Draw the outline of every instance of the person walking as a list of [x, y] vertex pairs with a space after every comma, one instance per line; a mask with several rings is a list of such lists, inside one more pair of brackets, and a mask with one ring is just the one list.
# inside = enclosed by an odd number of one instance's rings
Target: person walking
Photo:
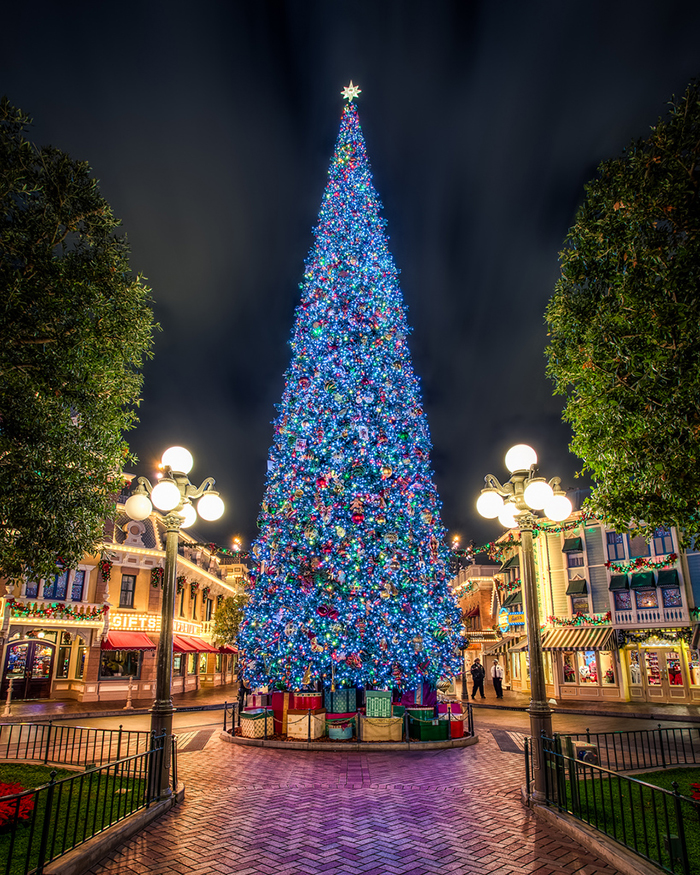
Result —
[[498, 658], [495, 658], [491, 669], [491, 675], [494, 688], [496, 694], [496, 698], [501, 699], [503, 698], [502, 682], [504, 675], [504, 669], [499, 663]]
[[480, 691], [481, 699], [485, 699], [484, 690], [484, 682], [485, 672], [484, 668], [481, 664], [478, 656], [474, 661], [470, 669], [473, 681], [473, 686], [471, 698], [475, 699], [477, 691]]

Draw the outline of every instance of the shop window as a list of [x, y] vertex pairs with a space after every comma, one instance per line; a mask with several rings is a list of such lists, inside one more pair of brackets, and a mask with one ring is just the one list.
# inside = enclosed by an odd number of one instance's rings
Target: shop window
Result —
[[582, 684], [598, 684], [598, 672], [595, 651], [586, 651], [577, 653], [578, 659], [578, 664], [579, 682]]
[[666, 607], [682, 607], [682, 596], [679, 588], [675, 587], [665, 587], [661, 589], [663, 606]]
[[656, 651], [646, 650], [645, 653], [645, 658], [647, 678], [647, 683], [651, 686], [661, 686], [661, 672], [659, 664], [658, 654]]
[[184, 617], [184, 605], [185, 593], [184, 588], [180, 591], [179, 614], [180, 617]]
[[53, 579], [50, 585], [44, 587], [44, 598], [62, 601], [66, 598], [68, 576], [69, 572], [66, 570], [59, 574], [54, 575]]
[[215, 672], [219, 673], [222, 669], [222, 655], [220, 654], [216, 654], [215, 659]]
[[639, 536], [629, 538], [629, 552], [630, 558], [648, 557], [650, 554], [649, 544], [644, 537]]
[[197, 653], [189, 653], [187, 656], [187, 674], [193, 675], [197, 673]]
[[199, 656], [199, 674], [207, 674], [207, 666], [208, 658], [207, 653], [201, 653]]
[[173, 653], [173, 674], [178, 675], [182, 675], [184, 672], [185, 664], [185, 660], [182, 653]]
[[82, 601], [84, 588], [85, 576], [85, 570], [75, 570], [71, 588], [71, 601]]
[[586, 614], [589, 610], [589, 602], [587, 596], [575, 596], [571, 597], [572, 609], [572, 614], [581, 613]]
[[197, 620], [197, 594], [195, 593], [191, 595], [192, 620]]
[[615, 685], [616, 683], [613, 656], [612, 652], [606, 651], [599, 652], [601, 680], [603, 685]]
[[118, 677], [127, 677], [140, 678], [141, 659], [142, 655], [140, 651], [104, 651], [101, 653], [100, 668], [100, 679], [106, 679]]
[[71, 647], [69, 646], [61, 646], [58, 651], [56, 674], [56, 678], [69, 678], [69, 670]]
[[613, 532], [607, 532], [606, 536], [607, 540], [607, 547], [608, 559], [611, 561], [617, 561], [625, 559], [624, 535]]
[[683, 686], [683, 679], [679, 652], [674, 651], [669, 651], [666, 656], [668, 677], [668, 681], [671, 686]]
[[205, 606], [205, 621], [209, 622], [212, 618], [213, 599], [206, 599]]
[[25, 596], [28, 598], [34, 598], [38, 597], [39, 585], [38, 581], [27, 581], [25, 589]]
[[86, 646], [82, 644], [78, 646], [76, 663], [75, 674], [75, 679], [82, 679], [84, 675], [84, 671], [86, 654]]
[[632, 609], [632, 605], [631, 592], [628, 590], [623, 590], [614, 592], [615, 609], [619, 611]]
[[572, 652], [565, 652], [563, 655], [563, 682], [566, 684], [575, 684], [577, 680], [576, 675], [576, 669], [575, 667], [576, 663], [575, 654]]
[[691, 686], [700, 686], [700, 650], [690, 650], [688, 656], [688, 665], [690, 682]]
[[135, 585], [136, 579], [135, 575], [122, 575], [119, 607], [133, 608], [134, 604]]
[[582, 552], [571, 552], [566, 554], [568, 566], [569, 568], [580, 567], [584, 566], [584, 557]]
[[658, 598], [656, 589], [635, 590], [636, 607], [640, 609], [658, 608]]
[[638, 686], [642, 686], [642, 670], [640, 664], [640, 654], [638, 650], [633, 650], [629, 652], [630, 668], [630, 681], [632, 685]]
[[655, 530], [653, 541], [655, 555], [666, 555], [674, 552], [672, 535], [669, 529], [665, 528], [659, 528]]

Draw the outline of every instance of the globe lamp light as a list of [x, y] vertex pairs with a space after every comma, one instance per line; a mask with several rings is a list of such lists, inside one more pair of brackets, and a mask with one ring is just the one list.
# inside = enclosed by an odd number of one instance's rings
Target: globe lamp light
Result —
[[128, 498], [125, 504], [125, 511], [132, 520], [141, 521], [149, 517], [152, 511], [152, 504], [147, 495], [140, 493], [135, 493]]
[[529, 482], [524, 491], [524, 499], [530, 508], [538, 510], [542, 510], [552, 499], [554, 495], [552, 488], [544, 478], [535, 478]]
[[186, 448], [178, 446], [174, 446], [167, 449], [163, 454], [161, 460], [162, 465], [168, 467], [173, 471], [180, 473], [188, 474], [191, 470], [193, 466], [193, 456]]
[[568, 518], [572, 511], [572, 505], [569, 499], [564, 494], [556, 494], [544, 508], [545, 515], [550, 519], [556, 522], [561, 522]]
[[166, 512], [175, 509], [181, 501], [180, 491], [175, 483], [171, 480], [163, 479], [152, 488], [151, 495], [151, 499], [154, 505], [160, 510]]
[[218, 519], [223, 515], [224, 509], [224, 504], [217, 492], [206, 492], [198, 502], [197, 511], [202, 518], [208, 521], [213, 521]]
[[506, 528], [513, 528], [517, 526], [517, 521], [515, 518], [515, 514], [517, 510], [515, 503], [509, 501], [504, 504], [498, 515], [499, 522]]
[[492, 519], [496, 518], [503, 507], [504, 503], [503, 499], [495, 489], [487, 489], [481, 493], [476, 503], [476, 507], [479, 513], [484, 517], [488, 519]]
[[197, 513], [191, 503], [186, 503], [178, 513], [185, 518], [181, 524], [181, 528], [187, 528], [193, 525], [197, 519]]
[[527, 445], [521, 444], [513, 447], [508, 451], [505, 457], [505, 465], [511, 473], [518, 471], [528, 470], [537, 463], [537, 455], [534, 449]]

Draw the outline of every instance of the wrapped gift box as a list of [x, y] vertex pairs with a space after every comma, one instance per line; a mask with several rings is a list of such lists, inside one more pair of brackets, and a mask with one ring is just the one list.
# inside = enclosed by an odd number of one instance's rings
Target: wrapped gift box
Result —
[[[409, 719], [409, 734], [411, 739], [419, 741], [443, 741], [450, 739], [450, 729], [451, 721], [443, 720], [436, 718], [430, 720], [426, 718], [419, 718], [417, 719]], [[415, 709], [409, 709], [409, 712]]]
[[242, 711], [240, 722], [242, 736], [250, 738], [264, 738], [273, 734], [274, 728], [273, 714], [272, 710], [263, 708], [259, 708]]
[[271, 694], [267, 693], [254, 693], [248, 695], [248, 705], [249, 709], [262, 708], [268, 708], [271, 704]]
[[310, 740], [320, 738], [325, 734], [326, 726], [325, 718], [326, 714], [325, 709], [292, 709], [290, 708], [287, 713], [287, 737], [305, 740]]
[[356, 712], [352, 711], [343, 713], [326, 713], [327, 729], [329, 738], [343, 740], [351, 739], [357, 716]]
[[367, 690], [365, 693], [366, 706], [366, 713], [367, 717], [374, 717], [391, 718], [391, 696], [391, 691], [378, 690], [374, 691]]
[[451, 738], [459, 738], [464, 737], [464, 721], [461, 714], [449, 713], [439, 714], [439, 719], [444, 721], [449, 722], [449, 733]]
[[335, 713], [342, 713], [355, 712], [357, 709], [357, 694], [355, 688], [347, 688], [334, 691], [329, 690], [325, 691], [324, 698], [324, 703], [326, 710]]
[[451, 713], [452, 714], [461, 714], [463, 709], [461, 703], [457, 702], [440, 702], [437, 707], [439, 715]]
[[405, 713], [405, 706], [397, 704], [392, 704], [392, 716], [397, 717], [403, 717]]
[[274, 715], [274, 725], [276, 734], [287, 735], [287, 715], [290, 704], [291, 693], [276, 691], [272, 693], [272, 707]]
[[361, 742], [385, 742], [389, 741], [398, 742], [402, 740], [403, 717], [368, 717], [360, 716], [361, 724]]
[[406, 712], [410, 717], [414, 717], [423, 720], [432, 720], [435, 716], [435, 708], [428, 706], [406, 706]]
[[323, 707], [323, 694], [319, 692], [303, 691], [298, 691], [291, 694], [290, 699], [290, 707], [294, 709], [318, 709]]

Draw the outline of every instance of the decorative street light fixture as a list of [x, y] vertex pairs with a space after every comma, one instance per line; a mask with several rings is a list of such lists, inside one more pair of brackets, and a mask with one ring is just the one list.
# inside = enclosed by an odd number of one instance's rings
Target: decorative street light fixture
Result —
[[[163, 453], [161, 462], [164, 472], [163, 477], [153, 486], [145, 476], [137, 479], [138, 486], [126, 502], [125, 509], [131, 519], [141, 521], [150, 516], [154, 505], [165, 514], [166, 544], [164, 570], [161, 627], [157, 656], [156, 695], [151, 714], [151, 730], [156, 735], [166, 734], [160, 779], [160, 796], [170, 795], [170, 738], [172, 734], [172, 721], [174, 710], [171, 691], [173, 651], [173, 627], [175, 603], [179, 529], [191, 526], [199, 516], [208, 521], [219, 519], [224, 511], [224, 503], [213, 487], [216, 481], [209, 477], [198, 487], [194, 486], [187, 477], [193, 465], [193, 456], [184, 447], [171, 447]], [[198, 499], [197, 511], [191, 502]]]
[[522, 588], [527, 622], [528, 647], [530, 664], [531, 698], [529, 709], [532, 742], [535, 797], [545, 793], [545, 777], [541, 736], [552, 737], [552, 712], [546, 697], [537, 594], [536, 590], [533, 545], [533, 529], [537, 511], [543, 511], [545, 516], [554, 521], [563, 521], [572, 513], [572, 505], [562, 490], [560, 478], [556, 477], [549, 481], [538, 475], [537, 456], [534, 450], [526, 445], [516, 445], [506, 453], [505, 463], [512, 475], [505, 484], [501, 484], [496, 477], [490, 474], [485, 477], [485, 485], [477, 501], [477, 509], [482, 516], [492, 519], [497, 517], [504, 527], [519, 529], [520, 536]]

